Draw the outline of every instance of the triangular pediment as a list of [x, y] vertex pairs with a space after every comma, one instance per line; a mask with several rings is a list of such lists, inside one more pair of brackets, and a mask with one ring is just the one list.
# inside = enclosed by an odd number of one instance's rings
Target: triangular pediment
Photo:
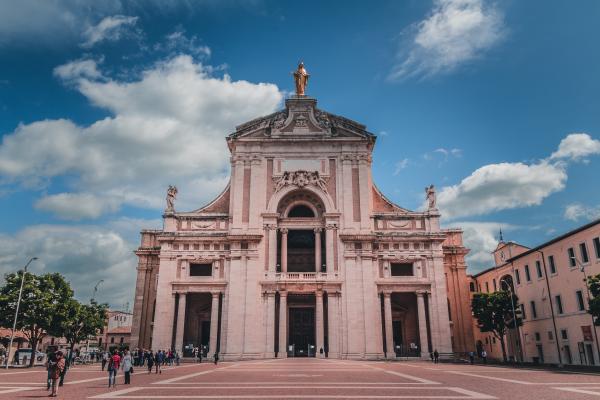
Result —
[[375, 136], [367, 131], [365, 126], [349, 119], [326, 112], [316, 107], [317, 100], [306, 96], [292, 96], [285, 101], [286, 109], [248, 122], [236, 127], [236, 131], [230, 135], [228, 139], [249, 138], [303, 138], [322, 137], [327, 138], [344, 137], [362, 139], [368, 138], [372, 140]]

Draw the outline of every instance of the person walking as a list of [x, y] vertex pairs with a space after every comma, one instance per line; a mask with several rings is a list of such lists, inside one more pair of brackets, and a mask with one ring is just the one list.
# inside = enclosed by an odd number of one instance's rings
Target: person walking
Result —
[[[65, 366], [62, 371], [60, 377], [59, 383], [58, 385], [62, 387], [63, 385], [65, 376], [73, 361], [72, 357], [66, 357], [65, 360]], [[72, 354], [72, 351], [68, 353], [68, 354]]]
[[180, 356], [178, 351], [175, 351], [175, 357], [176, 365], [179, 366], [180, 364]]
[[436, 348], [433, 353], [434, 357], [434, 362], [436, 365], [439, 361], [439, 353]]
[[105, 350], [102, 355], [102, 362], [101, 367], [103, 372], [105, 368], [108, 361], [109, 357], [108, 353]]
[[155, 366], [155, 374], [160, 374], [162, 373], [161, 364], [163, 360], [162, 355], [163, 357], [163, 354], [161, 350], [158, 350], [155, 355], [155, 360], [154, 358]]
[[56, 397], [58, 392], [58, 382], [60, 378], [62, 372], [65, 367], [65, 360], [61, 351], [56, 352], [56, 361], [50, 368], [51, 389], [51, 393], [48, 397]]
[[55, 352], [51, 352], [48, 356], [46, 363], [47, 373], [47, 390], [50, 390], [52, 382], [52, 378], [51, 377], [53, 369], [56, 364], [56, 354]]
[[119, 356], [117, 351], [115, 350], [113, 355], [110, 358], [108, 362], [108, 367], [107, 369], [109, 374], [109, 378], [108, 387], [116, 387], [116, 382], [117, 372], [120, 366], [121, 360], [120, 356]]
[[469, 360], [471, 365], [475, 364], [474, 363], [474, 357], [475, 359], [474, 353], [475, 352], [471, 351], [469, 353]]
[[484, 349], [481, 353], [481, 357], [483, 361], [484, 364], [487, 364], [487, 353]]
[[217, 365], [218, 363], [219, 358], [218, 353], [219, 352], [215, 352], [214, 355], [214, 364]]
[[147, 361], [147, 366], [149, 375], [152, 371], [153, 366], [154, 362], [154, 355], [151, 349], [146, 355]]
[[126, 350], [122, 361], [122, 369], [124, 373], [124, 384], [130, 384], [130, 376], [133, 370], [132, 360], [132, 356], [128, 350]]

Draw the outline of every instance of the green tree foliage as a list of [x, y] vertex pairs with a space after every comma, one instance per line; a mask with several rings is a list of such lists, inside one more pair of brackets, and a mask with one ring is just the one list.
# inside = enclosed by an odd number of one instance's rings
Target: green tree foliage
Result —
[[[481, 332], [491, 332], [500, 342], [503, 355], [503, 359], [506, 363], [507, 359], [505, 344], [505, 339], [506, 331], [522, 325], [522, 320], [520, 317], [520, 309], [517, 296], [512, 294], [512, 303], [510, 291], [499, 291], [492, 293], [478, 293], [473, 296], [471, 307], [475, 318], [477, 319], [478, 326]], [[513, 303], [514, 305], [514, 312], [516, 319], [513, 316]]]
[[70, 345], [71, 353], [75, 345], [86, 340], [91, 336], [95, 336], [104, 326], [106, 320], [108, 304], [98, 304], [92, 300], [90, 304], [82, 304], [72, 298], [66, 301], [64, 307], [64, 312], [59, 313], [54, 319], [49, 333], [58, 337], [64, 337]]
[[592, 297], [589, 301], [589, 309], [588, 311], [595, 319], [594, 325], [600, 326], [600, 274], [593, 276], [588, 278], [588, 282], [590, 292]]
[[[66, 310], [65, 304], [73, 297], [73, 292], [68, 282], [58, 273], [39, 275], [27, 273], [25, 278], [21, 303], [19, 309], [16, 328], [23, 331], [32, 346], [32, 356], [30, 360], [30, 367], [34, 364], [36, 350], [40, 341], [46, 333], [53, 330], [55, 321], [64, 317]], [[5, 285], [0, 288], [0, 326], [12, 327], [23, 272], [21, 272], [6, 275]]]

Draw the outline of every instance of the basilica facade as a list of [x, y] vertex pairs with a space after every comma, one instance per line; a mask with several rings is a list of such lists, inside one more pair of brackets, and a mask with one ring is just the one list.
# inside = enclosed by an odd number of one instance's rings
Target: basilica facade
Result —
[[317, 109], [317, 101], [303, 94], [288, 98], [282, 111], [244, 123], [226, 138], [231, 155], [231, 182], [214, 201], [196, 210], [187, 212], [176, 211], [176, 188], [170, 188], [163, 230], [144, 230], [136, 253], [139, 258], [131, 345], [155, 350], [173, 348], [190, 357], [193, 348], [203, 348], [210, 358], [216, 351], [221, 359], [230, 360], [302, 356], [359, 359], [376, 359], [426, 356], [435, 349], [442, 353], [472, 351], [473, 337], [464, 249], [461, 230], [441, 230], [433, 186], [426, 189], [427, 206], [424, 211], [411, 211], [394, 204], [379, 191], [372, 180], [371, 159], [376, 139], [361, 123]]

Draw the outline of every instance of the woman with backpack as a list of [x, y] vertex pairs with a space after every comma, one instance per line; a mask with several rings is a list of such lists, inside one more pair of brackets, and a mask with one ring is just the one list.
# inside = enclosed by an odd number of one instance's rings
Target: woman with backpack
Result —
[[57, 351], [55, 355], [55, 362], [49, 361], [48, 364], [49, 373], [49, 377], [51, 381], [51, 393], [48, 397], [56, 397], [58, 390], [58, 381], [65, 367], [65, 360], [61, 351]]
[[109, 375], [108, 387], [116, 387], [116, 380], [117, 372], [120, 366], [121, 360], [121, 359], [116, 350], [115, 349], [113, 356], [109, 358], [108, 364], [108, 368], [107, 368]]

